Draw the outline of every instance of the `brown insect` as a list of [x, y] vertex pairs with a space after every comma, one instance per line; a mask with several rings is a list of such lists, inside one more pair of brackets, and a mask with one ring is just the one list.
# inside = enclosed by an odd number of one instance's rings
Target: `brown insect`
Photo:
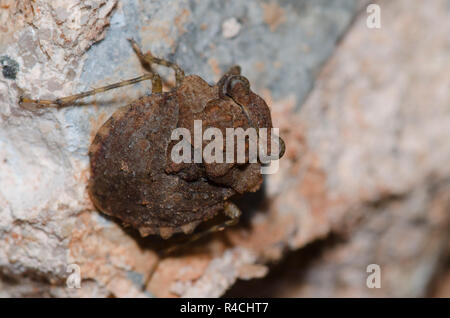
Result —
[[[139, 77], [82, 93], [54, 100], [34, 100], [21, 97], [20, 103], [33, 103], [45, 107], [67, 105], [81, 98], [116, 88], [146, 80], [152, 80], [152, 94], [141, 98], [117, 110], [98, 131], [89, 149], [91, 172], [88, 189], [92, 201], [100, 211], [117, 218], [139, 230], [142, 236], [157, 234], [168, 239], [172, 234], [181, 232], [191, 234], [198, 224], [212, 218], [222, 211], [231, 219], [224, 223], [214, 226], [205, 232], [196, 235], [194, 239], [208, 233], [222, 229], [237, 222], [241, 212], [229, 199], [235, 195], [258, 190], [263, 180], [260, 171], [261, 163], [173, 163], [170, 154], [175, 141], [171, 140], [171, 133], [176, 128], [184, 127], [193, 134], [193, 120], [202, 120], [203, 129], [214, 126], [225, 133], [226, 128], [272, 128], [270, 111], [263, 99], [251, 91], [248, 80], [240, 74], [240, 66], [232, 67], [219, 81], [216, 85], [212, 86], [196, 75], [185, 76], [184, 71], [174, 63], [155, 57], [149, 52], [144, 55], [134, 41], [129, 40], [147, 73]], [[176, 86], [168, 92], [163, 92], [161, 78], [151, 67], [152, 63], [171, 67], [175, 72]], [[280, 158], [284, 152], [284, 144], [281, 139]]]

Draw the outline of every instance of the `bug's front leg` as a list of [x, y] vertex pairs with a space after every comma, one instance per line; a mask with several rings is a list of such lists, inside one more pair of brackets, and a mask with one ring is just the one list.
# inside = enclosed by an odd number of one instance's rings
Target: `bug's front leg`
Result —
[[177, 64], [164, 59], [158, 58], [152, 55], [151, 52], [143, 53], [137, 44], [133, 39], [128, 39], [139, 58], [141, 62], [144, 66], [148, 66], [151, 70], [151, 63], [162, 65], [173, 69], [175, 73], [176, 81], [176, 87], [180, 86], [185, 76], [184, 72]]

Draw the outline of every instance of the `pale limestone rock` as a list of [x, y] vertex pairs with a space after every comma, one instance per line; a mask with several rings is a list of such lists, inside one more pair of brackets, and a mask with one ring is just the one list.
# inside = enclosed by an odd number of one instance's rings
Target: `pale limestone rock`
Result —
[[[312, 247], [291, 255], [288, 261], [266, 280], [236, 286], [230, 295], [243, 295], [289, 297], [379, 297], [427, 297], [432, 282], [442, 282], [445, 278], [443, 268], [449, 245], [450, 223], [450, 66], [448, 58], [450, 54], [450, 14], [447, 1], [434, 1], [425, 7], [403, 0], [393, 1], [379, 1], [382, 15], [382, 27], [378, 31], [366, 28], [366, 14], [361, 14], [317, 79], [316, 86], [299, 113], [300, 119], [288, 115], [294, 103], [290, 100], [274, 103], [277, 108], [275, 120], [287, 136], [287, 157], [291, 159], [276, 178], [269, 178], [269, 189], [285, 189], [272, 201], [273, 213], [293, 215], [292, 236], [280, 239], [292, 249], [296, 249], [320, 237], [326, 238]], [[381, 269], [381, 289], [368, 289], [366, 283], [368, 275], [366, 271], [368, 264], [378, 264]]]
[[[314, 268], [310, 268], [306, 279], [287, 288], [293, 296], [373, 295], [360, 285], [367, 262], [379, 262], [386, 270], [386, 289], [379, 290], [376, 295], [422, 295], [438, 264], [447, 241], [448, 227], [449, 134], [449, 111], [448, 26], [435, 27], [433, 21], [449, 21], [444, 1], [435, 1], [424, 7], [410, 5], [408, 1], [382, 2], [383, 29], [369, 32], [365, 25], [365, 9], [321, 75], [305, 106], [298, 112], [311, 89], [322, 64], [328, 57], [362, 2], [343, 0], [327, 3], [308, 0], [260, 2], [176, 1], [23, 1], [0, 13], [0, 56], [8, 56], [20, 65], [16, 80], [0, 76], [0, 296], [150, 296], [221, 296], [238, 278], [249, 279], [266, 274], [266, 264], [281, 259], [286, 251], [295, 250], [335, 232], [348, 234], [348, 243], [327, 252]], [[43, 98], [59, 96], [137, 76], [143, 72], [127, 41], [132, 36], [146, 49], [176, 61], [189, 73], [196, 73], [213, 83], [231, 64], [241, 64], [254, 89], [266, 98], [272, 108], [275, 126], [280, 127], [288, 147], [279, 173], [267, 177], [264, 190], [239, 202], [245, 214], [241, 225], [203, 240], [180, 254], [162, 261], [145, 294], [140, 289], [156, 259], [154, 251], [160, 240], [154, 237], [142, 239], [131, 229], [125, 229], [93, 208], [85, 189], [89, 173], [87, 149], [98, 128], [116, 108], [149, 91], [149, 84], [120, 89], [113, 93], [88, 99], [85, 106], [40, 110], [22, 109], [17, 103], [20, 94]], [[65, 284], [68, 264], [80, 265], [82, 280], [80, 289], [68, 289]], [[242, 24], [239, 33], [230, 39], [222, 35], [222, 23], [233, 16]], [[407, 269], [402, 264], [414, 260]]]

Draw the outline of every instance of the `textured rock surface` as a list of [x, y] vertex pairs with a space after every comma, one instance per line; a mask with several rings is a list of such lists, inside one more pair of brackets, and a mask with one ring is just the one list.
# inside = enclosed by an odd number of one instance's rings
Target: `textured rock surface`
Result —
[[[405, 0], [381, 2], [383, 27], [379, 30], [367, 30], [363, 13], [322, 73], [306, 105], [298, 112], [312, 87], [321, 65], [332, 52], [337, 40], [345, 31], [361, 2], [346, 0], [332, 1], [177, 1], [2, 1], [0, 12], [0, 56], [7, 56], [20, 64], [16, 80], [0, 77], [0, 295], [79, 296], [220, 296], [239, 278], [248, 279], [267, 275], [267, 264], [280, 259], [286, 251], [299, 249], [332, 233], [345, 238], [344, 242], [331, 244], [325, 239], [325, 249], [311, 264], [293, 263], [289, 276], [259, 281], [259, 290], [275, 289], [271, 295], [296, 296], [318, 296], [423, 295], [448, 246], [450, 158], [449, 57], [448, 26], [433, 24], [436, 19], [448, 24], [448, 2], [437, 0], [422, 8]], [[87, 149], [97, 129], [117, 107], [148, 91], [148, 83], [86, 100], [86, 106], [35, 111], [21, 108], [16, 103], [21, 93], [36, 97], [54, 97], [132, 77], [143, 72], [127, 43], [126, 37], [132, 37], [155, 54], [175, 60], [189, 73], [196, 73], [213, 83], [231, 64], [240, 63], [257, 93], [265, 96], [273, 112], [275, 127], [280, 127], [288, 147], [279, 172], [266, 178], [264, 190], [239, 201], [245, 215], [240, 225], [195, 244], [182, 254], [162, 260], [146, 294], [140, 288], [156, 258], [154, 250], [163, 243], [157, 238], [140, 239], [135, 231], [123, 227], [94, 210], [84, 188], [89, 175]], [[383, 288], [375, 291], [365, 288], [365, 267], [371, 263], [381, 264]], [[67, 264], [79, 264], [83, 280], [80, 289], [65, 288]], [[233, 293], [258, 294], [251, 286], [238, 286]]]
[[[356, 0], [337, 0], [331, 5], [314, 1], [231, 2], [203, 1], [38, 1], [3, 1], [0, 9], [1, 29], [0, 56], [7, 56], [19, 64], [16, 80], [0, 76], [0, 157], [2, 162], [0, 172], [0, 267], [3, 279], [1, 289], [2, 295], [139, 296], [142, 283], [156, 259], [152, 244], [160, 242], [157, 238], [142, 240], [132, 230], [126, 231], [113, 221], [95, 211], [86, 194], [86, 182], [89, 175], [87, 149], [97, 129], [117, 107], [148, 91], [148, 84], [123, 89], [87, 100], [85, 107], [70, 107], [62, 109], [30, 110], [17, 106], [18, 96], [24, 94], [32, 97], [49, 98], [137, 76], [142, 70], [126, 39], [132, 37], [155, 54], [175, 60], [189, 73], [197, 73], [213, 83], [231, 64], [240, 63], [256, 91], [269, 92], [277, 99], [290, 94], [297, 102], [304, 99], [322, 62], [330, 55], [337, 40], [349, 24], [356, 9]], [[227, 245], [222, 234], [206, 241], [184, 255], [165, 260], [152, 281], [150, 291], [157, 295], [200, 295], [219, 296], [239, 277], [248, 278], [264, 275], [267, 268], [258, 264], [260, 250]], [[81, 289], [65, 289], [66, 269], [71, 262], [80, 265], [83, 280]]]
[[[324, 233], [333, 233], [320, 243], [290, 256], [288, 261], [265, 280], [236, 286], [229, 295], [282, 296], [294, 297], [315, 296], [350, 296], [363, 297], [374, 296], [415, 297], [428, 295], [433, 283], [438, 286], [434, 295], [444, 296], [448, 279], [443, 270], [450, 237], [450, 141], [450, 64], [448, 58], [450, 51], [448, 32], [450, 25], [448, 1], [434, 1], [427, 7], [415, 6], [409, 1], [380, 1], [382, 16], [382, 29], [369, 31], [365, 25], [366, 15], [360, 17], [323, 70], [314, 90], [299, 113], [304, 131], [304, 154], [299, 163], [284, 171], [287, 177], [294, 176], [293, 168], [305, 171], [302, 179], [292, 178], [291, 187], [272, 203], [281, 209], [286, 206], [306, 206], [304, 214], [311, 215], [309, 224], [305, 224], [305, 218], [300, 219], [296, 237], [290, 240], [293, 246], [303, 246], [322, 227]], [[381, 289], [366, 288], [366, 267], [370, 264], [379, 264], [381, 269]], [[287, 122], [280, 127], [293, 127]]]

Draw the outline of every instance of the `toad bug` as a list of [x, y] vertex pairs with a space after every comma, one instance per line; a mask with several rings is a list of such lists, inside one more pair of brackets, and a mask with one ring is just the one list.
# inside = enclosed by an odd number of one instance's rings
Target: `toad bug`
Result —
[[[186, 76], [183, 70], [175, 63], [155, 57], [149, 52], [144, 54], [134, 40], [129, 40], [141, 63], [148, 72], [142, 76], [78, 94], [54, 100], [40, 100], [21, 97], [20, 104], [31, 103], [42, 107], [65, 106], [81, 98], [147, 80], [152, 81], [152, 93], [118, 109], [99, 129], [89, 149], [91, 174], [88, 185], [88, 192], [95, 206], [104, 213], [117, 218], [139, 230], [142, 236], [157, 234], [166, 239], [177, 233], [191, 234], [196, 226], [223, 211], [230, 219], [224, 223], [210, 228], [207, 232], [217, 231], [236, 223], [242, 212], [229, 199], [235, 195], [258, 190], [262, 184], [261, 163], [176, 163], [171, 160], [170, 153], [174, 145], [171, 135], [173, 129], [183, 127], [192, 131], [194, 120], [202, 120], [203, 127], [216, 127], [223, 131], [227, 128], [272, 128], [270, 110], [263, 99], [251, 91], [248, 80], [240, 74], [240, 67], [234, 65], [214, 86], [210, 85], [197, 75]], [[174, 69], [177, 85], [168, 92], [163, 92], [161, 77], [152, 69], [151, 64], [158, 64]], [[279, 158], [284, 154], [284, 143], [280, 137]]]

